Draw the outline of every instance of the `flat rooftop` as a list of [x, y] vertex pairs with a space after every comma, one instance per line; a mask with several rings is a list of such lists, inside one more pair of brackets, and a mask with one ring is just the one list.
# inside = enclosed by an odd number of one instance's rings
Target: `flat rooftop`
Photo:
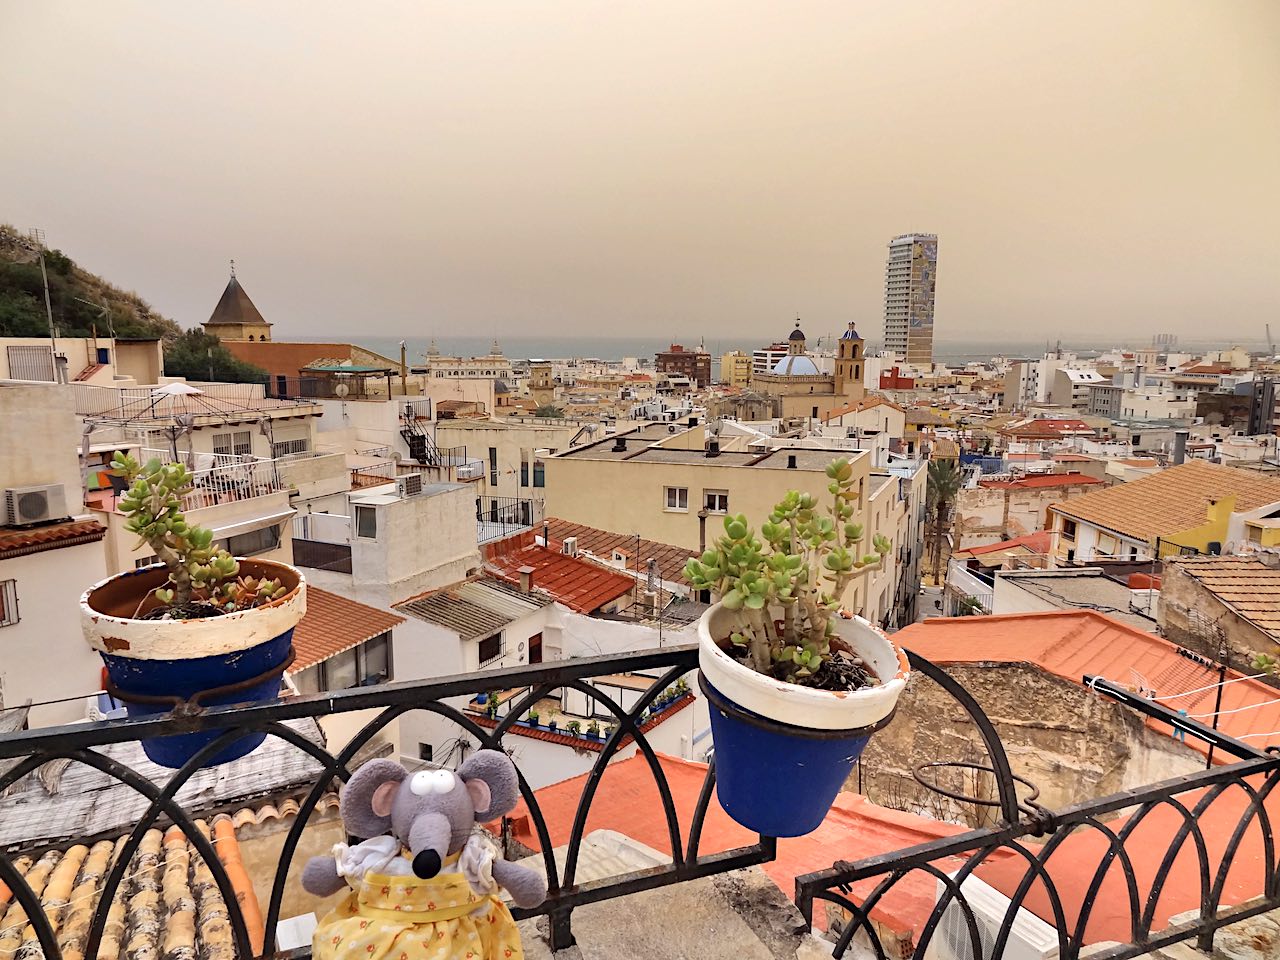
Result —
[[1131, 626], [1150, 631], [1154, 628], [1155, 619], [1131, 608], [1133, 595], [1125, 582], [1109, 576], [1096, 567], [1083, 569], [1030, 573], [1022, 571], [997, 573], [998, 577], [1062, 609], [1089, 609], [1104, 613]]

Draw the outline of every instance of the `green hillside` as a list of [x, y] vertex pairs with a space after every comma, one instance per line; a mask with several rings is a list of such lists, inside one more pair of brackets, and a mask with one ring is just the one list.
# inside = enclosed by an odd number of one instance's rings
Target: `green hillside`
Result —
[[[199, 328], [188, 331], [158, 313], [135, 292], [124, 291], [82, 268], [58, 249], [44, 252], [55, 332], [63, 337], [111, 336], [122, 338], [161, 337], [164, 341], [166, 375], [198, 380], [207, 378], [212, 367], [214, 379], [229, 382], [266, 382], [266, 373], [235, 358], [213, 337]], [[50, 333], [37, 247], [28, 237], [9, 225], [0, 224], [0, 337], [46, 337]], [[108, 314], [94, 304], [105, 306]]]

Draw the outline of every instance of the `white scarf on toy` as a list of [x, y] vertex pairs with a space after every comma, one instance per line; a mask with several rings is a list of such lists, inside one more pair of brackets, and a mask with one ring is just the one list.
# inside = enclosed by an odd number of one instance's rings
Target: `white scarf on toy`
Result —
[[[360, 881], [369, 873], [394, 876], [413, 876], [411, 860], [405, 857], [399, 840], [392, 836], [381, 836], [353, 845], [338, 843], [333, 846], [333, 854], [339, 875], [351, 881]], [[492, 866], [497, 854], [496, 847], [481, 834], [475, 833], [469, 838], [458, 858], [457, 867], [473, 890], [480, 895], [492, 893], [498, 886], [492, 875]]]

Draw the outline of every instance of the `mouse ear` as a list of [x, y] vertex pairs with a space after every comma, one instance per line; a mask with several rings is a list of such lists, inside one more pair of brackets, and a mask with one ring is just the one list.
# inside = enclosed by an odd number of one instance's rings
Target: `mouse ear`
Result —
[[396, 792], [408, 772], [395, 761], [383, 758], [373, 760], [360, 767], [352, 776], [341, 792], [340, 811], [346, 830], [357, 837], [370, 838], [387, 833], [391, 828], [390, 811]]
[[504, 815], [514, 808], [519, 797], [519, 781], [515, 765], [504, 752], [485, 749], [474, 752], [458, 770], [458, 774], [465, 784], [476, 808], [475, 819], [480, 822], [485, 822]]

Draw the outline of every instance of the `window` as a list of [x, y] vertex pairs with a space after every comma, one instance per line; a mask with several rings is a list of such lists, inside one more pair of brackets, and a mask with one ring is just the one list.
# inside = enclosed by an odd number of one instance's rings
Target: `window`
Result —
[[18, 600], [15, 579], [0, 581], [0, 626], [6, 626], [18, 623], [20, 619], [18, 608]]
[[420, 742], [418, 746], [418, 757], [420, 761], [429, 763], [433, 762], [433, 745], [428, 743], [422, 743]]
[[503, 636], [501, 632], [481, 640], [479, 644], [479, 662], [481, 667], [503, 656]]
[[1062, 526], [1062, 534], [1064, 538], [1074, 540], [1077, 532], [1077, 523], [1073, 520], [1064, 518]]
[[497, 486], [499, 481], [498, 466], [498, 451], [496, 447], [488, 447], [489, 459], [490, 484], [495, 487]]
[[316, 665], [303, 670], [290, 676], [299, 693], [303, 695], [312, 694], [317, 694], [321, 692], [320, 677], [320, 666]]
[[[317, 690], [330, 691], [388, 682], [391, 678], [390, 632], [385, 632], [356, 647], [332, 656], [318, 665]], [[302, 690], [302, 677], [311, 671], [307, 670], [294, 677]]]
[[529, 487], [529, 468], [530, 464], [529, 455], [529, 451], [522, 449], [521, 452], [520, 478], [520, 487]]
[[665, 487], [665, 509], [668, 511], [688, 511], [688, 489], [681, 487]]
[[704, 490], [704, 507], [709, 513], [728, 514], [728, 495], [727, 491], [719, 490]]
[[273, 525], [226, 538], [223, 542], [228, 553], [235, 557], [249, 557], [276, 549], [280, 543], [280, 534], [278, 526]]
[[110, 363], [110, 353], [109, 348], [98, 347], [96, 350], [96, 362], [105, 365]]
[[377, 539], [377, 516], [376, 509], [371, 506], [355, 506], [356, 522], [356, 537], [366, 539]]
[[543, 459], [535, 453], [535, 457], [533, 463], [533, 486], [536, 488], [545, 488], [545, 465]]
[[284, 456], [295, 454], [305, 453], [309, 451], [309, 439], [305, 438], [276, 442], [272, 444], [272, 454], [273, 458], [278, 458]]
[[236, 431], [229, 433], [213, 434], [213, 450], [214, 454], [235, 455], [252, 455], [252, 431]]

